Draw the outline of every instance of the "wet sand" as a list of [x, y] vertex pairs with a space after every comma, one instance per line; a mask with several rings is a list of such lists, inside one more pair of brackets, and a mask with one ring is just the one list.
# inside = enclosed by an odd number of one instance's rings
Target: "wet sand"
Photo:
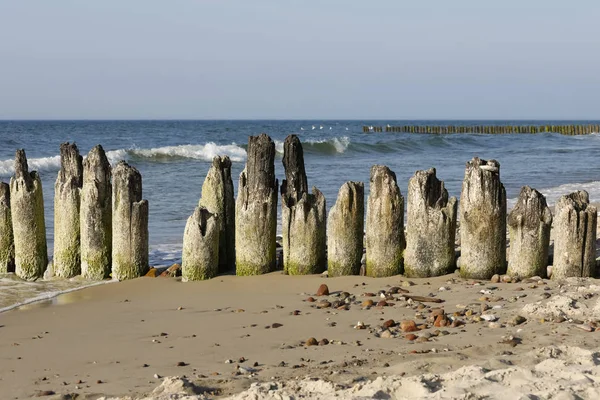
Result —
[[[251, 383], [309, 377], [319, 377], [338, 384], [340, 389], [363, 379], [373, 379], [379, 376], [416, 375], [426, 373], [445, 373], [466, 365], [476, 364], [491, 369], [526, 363], [527, 353], [538, 347], [564, 344], [588, 349], [597, 348], [596, 318], [600, 317], [593, 307], [598, 299], [592, 286], [587, 299], [578, 287], [600, 284], [596, 279], [576, 280], [562, 286], [549, 280], [512, 283], [495, 283], [461, 280], [456, 274], [427, 279], [411, 279], [412, 285], [402, 276], [388, 278], [300, 276], [288, 276], [276, 273], [253, 277], [222, 276], [208, 281], [183, 283], [177, 278], [146, 278], [89, 288], [59, 296], [53, 303], [39, 303], [0, 314], [0, 386], [5, 399], [24, 399], [54, 391], [54, 398], [76, 393], [82, 398], [96, 398], [101, 395], [143, 397], [160, 384], [165, 376], [185, 376], [205, 391], [207, 396], [219, 398], [248, 389]], [[550, 301], [562, 291], [578, 295], [582, 305], [588, 302], [590, 313], [559, 322], [550, 317], [524, 314], [524, 304]], [[376, 303], [382, 298], [366, 296], [395, 286], [409, 291], [409, 295], [434, 296], [444, 303], [412, 302], [397, 292], [385, 307], [363, 307], [363, 302], [371, 299]], [[397, 325], [383, 335], [382, 323], [391, 319], [395, 321], [413, 320], [424, 329], [409, 333], [428, 339], [408, 340]], [[356, 297], [347, 310], [314, 307], [321, 300], [335, 301], [343, 290]], [[431, 318], [432, 308], [443, 307], [448, 317], [465, 323], [455, 327], [434, 327]], [[499, 320], [492, 323], [481, 319], [483, 302]], [[313, 296], [322, 283], [328, 284], [331, 295], [318, 297]], [[311, 336], [317, 340], [328, 339], [328, 345], [304, 346]], [[509, 323], [519, 314], [527, 320], [514, 326]], [[354, 329], [360, 320], [367, 329]], [[306, 301], [310, 295], [316, 302]]]

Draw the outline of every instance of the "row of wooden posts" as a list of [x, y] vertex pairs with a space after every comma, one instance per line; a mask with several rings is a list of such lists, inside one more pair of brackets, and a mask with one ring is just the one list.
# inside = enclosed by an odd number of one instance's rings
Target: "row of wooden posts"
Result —
[[[324, 195], [315, 187], [309, 193], [301, 142], [294, 134], [285, 139], [283, 161], [286, 177], [280, 188], [282, 207], [283, 265], [285, 273], [296, 275], [321, 273], [327, 268], [329, 276], [356, 275], [360, 272], [364, 245], [366, 249], [366, 276], [380, 277], [401, 274], [411, 277], [429, 277], [450, 273], [458, 266], [463, 277], [481, 279], [504, 273], [519, 277], [546, 276], [549, 259], [549, 243], [553, 216], [542, 193], [526, 186], [522, 188], [516, 205], [507, 218], [506, 192], [500, 180], [500, 163], [475, 158], [467, 163], [459, 207], [455, 197], [449, 197], [442, 181], [438, 180], [435, 169], [416, 172], [409, 182], [408, 189], [406, 234], [404, 230], [404, 199], [397, 184], [395, 174], [387, 166], [372, 166], [365, 227], [364, 186], [362, 182], [347, 182], [342, 185], [335, 203], [327, 216]], [[238, 275], [255, 275], [274, 271], [276, 264], [275, 242], [278, 190], [274, 167], [275, 145], [266, 134], [249, 138], [247, 165], [240, 176], [238, 197], [234, 204], [229, 158], [215, 158], [204, 184], [199, 205], [185, 227], [182, 268], [185, 281], [215, 277], [220, 263], [225, 269], [235, 267]], [[559, 198], [554, 217], [554, 251], [552, 277], [591, 276], [595, 273], [597, 209], [590, 204], [587, 192], [579, 191]], [[461, 254], [457, 261], [455, 249], [458, 213], [460, 217]], [[509, 257], [507, 262], [506, 239], [507, 223], [510, 233]]]
[[[376, 277], [404, 274], [410, 277], [429, 277], [450, 273], [457, 267], [464, 278], [487, 279], [496, 274], [506, 273], [517, 277], [545, 276], [549, 258], [550, 228], [554, 227], [554, 251], [552, 277], [593, 276], [595, 268], [597, 209], [589, 203], [588, 193], [580, 191], [561, 197], [556, 205], [554, 219], [542, 193], [526, 186], [522, 188], [516, 205], [507, 217], [506, 194], [500, 179], [500, 163], [475, 158], [467, 162], [459, 207], [456, 197], [450, 197], [433, 169], [417, 171], [408, 184], [406, 233], [404, 227], [404, 200], [393, 172], [387, 166], [372, 166], [365, 219], [364, 186], [363, 182], [347, 182], [342, 185], [335, 203], [327, 216], [325, 197], [316, 187], [309, 192], [301, 142], [294, 134], [285, 139], [283, 161], [286, 178], [280, 186], [275, 176], [275, 144], [268, 135], [249, 137], [247, 164], [239, 179], [238, 195], [235, 201], [229, 157], [215, 157], [204, 182], [199, 203], [187, 222], [183, 237], [182, 272], [184, 281], [206, 279], [234, 269], [238, 275], [256, 275], [275, 271], [277, 264], [276, 253], [277, 204], [280, 193], [282, 206], [283, 270], [290, 275], [316, 274], [328, 270], [329, 277], [360, 274], [364, 246], [366, 250], [365, 275]], [[61, 147], [61, 166], [55, 186], [55, 216], [53, 275], [67, 278], [80, 274], [89, 279], [128, 279], [142, 276], [148, 269], [148, 202], [142, 199], [142, 180], [139, 171], [122, 161], [112, 169], [101, 146], [94, 147], [83, 162], [75, 144], [64, 143]], [[17, 150], [14, 175], [9, 185], [0, 184], [0, 273], [13, 269], [20, 278], [32, 280], [43, 276], [48, 263], [41, 182], [37, 173], [28, 171], [24, 150]], [[456, 259], [455, 242], [459, 216], [461, 249], [460, 258]], [[509, 258], [507, 263], [506, 239], [507, 224], [510, 232]]]
[[548, 133], [559, 133], [565, 135], [585, 135], [600, 132], [600, 125], [589, 124], [587, 125], [524, 125], [520, 126], [506, 125], [469, 125], [465, 126], [449, 125], [445, 126], [437, 125], [414, 125], [392, 126], [388, 125], [384, 127], [378, 126], [362, 126], [363, 133], [379, 133], [384, 132], [407, 133], [441, 134], [460, 133], [495, 134], [525, 134]]
[[[54, 256], [51, 266], [53, 276], [68, 278], [79, 275], [91, 280], [101, 280], [110, 276], [119, 280], [137, 277], [145, 273], [148, 268], [148, 202], [142, 199], [142, 177], [138, 170], [121, 161], [112, 169], [102, 147], [98, 145], [91, 150], [84, 162], [75, 144], [65, 143], [60, 146], [61, 167], [55, 185], [54, 230]], [[24, 150], [16, 150], [15, 173], [9, 184], [0, 183], [0, 273], [14, 271], [20, 277], [27, 280], [34, 280], [42, 277], [47, 272], [48, 260], [43, 194], [40, 177], [36, 171], [29, 172]]]

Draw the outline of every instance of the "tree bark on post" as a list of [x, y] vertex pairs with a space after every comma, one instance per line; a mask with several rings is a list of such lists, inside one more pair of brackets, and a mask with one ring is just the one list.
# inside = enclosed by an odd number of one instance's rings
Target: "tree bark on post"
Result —
[[10, 185], [4, 182], [0, 182], [0, 274], [5, 273], [14, 272], [15, 268], [14, 240], [12, 224], [10, 200]]
[[138, 170], [121, 160], [113, 171], [113, 210], [112, 275], [113, 279], [122, 280], [135, 278], [144, 275], [148, 269], [148, 200], [142, 200], [142, 177]]
[[437, 180], [435, 168], [431, 168], [425, 171], [417, 171], [409, 181], [408, 188], [407, 223], [407, 247], [404, 260], [405, 268], [405, 275], [409, 277], [430, 277], [443, 275], [451, 272], [456, 268], [455, 245], [458, 203], [455, 197], [449, 197], [443, 181]]
[[217, 156], [213, 158], [212, 164], [202, 187], [202, 194], [198, 206], [205, 207], [210, 213], [218, 215], [217, 222], [219, 226], [219, 244], [218, 261], [219, 265], [218, 272], [225, 272], [235, 269], [235, 206], [233, 185], [231, 175], [231, 162], [228, 156], [221, 157]]
[[571, 277], [592, 277], [595, 273], [595, 266], [597, 211], [596, 207], [589, 204], [589, 194], [585, 191], [579, 191], [560, 197], [555, 207], [554, 230], [554, 258], [551, 279], [557, 279]]
[[48, 260], [43, 195], [40, 177], [36, 171], [29, 172], [25, 151], [21, 149], [16, 151], [15, 166], [15, 176], [11, 178], [10, 187], [11, 211], [15, 249], [15, 269], [16, 275], [25, 280], [34, 280], [42, 277], [48, 264]]
[[324, 195], [317, 189], [313, 187], [313, 194], [308, 194], [308, 187], [304, 164], [302, 145], [296, 135], [290, 135], [285, 139], [283, 161], [286, 177], [281, 186], [282, 206], [282, 228], [284, 271], [291, 275], [300, 275], [322, 273], [326, 268], [326, 204]]
[[507, 274], [514, 277], [525, 278], [536, 276], [545, 277], [547, 268], [550, 236], [550, 231], [552, 223], [552, 214], [550, 209], [547, 205], [545, 197], [538, 191], [525, 185], [521, 190], [517, 203], [509, 215], [508, 221], [510, 236], [509, 258]]
[[236, 255], [236, 275], [258, 275], [273, 271], [276, 266], [276, 234], [278, 182], [275, 178], [274, 160], [275, 156], [275, 146], [270, 137], [265, 134], [249, 137], [247, 164], [245, 169], [240, 175], [237, 200], [236, 201], [235, 235]]
[[368, 199], [366, 226], [366, 275], [373, 277], [386, 277], [401, 274], [403, 270], [403, 253], [406, 245], [404, 231], [404, 199], [397, 184], [395, 173], [385, 166], [375, 165], [370, 168], [370, 193]]
[[80, 226], [80, 215], [81, 193], [83, 174], [82, 158], [76, 145], [64, 142], [60, 147], [61, 167], [55, 185], [54, 210], [54, 246], [53, 269], [55, 275], [64, 278], [71, 278], [81, 273]]
[[500, 180], [500, 164], [494, 160], [485, 161], [476, 157], [467, 163], [460, 201], [460, 224], [461, 242], [460, 273], [462, 277], [472, 279], [489, 279], [495, 274], [502, 274], [506, 269], [506, 191]]
[[80, 221], [81, 237], [81, 271], [84, 278], [94, 280], [101, 280], [110, 276], [112, 261], [112, 197], [111, 166], [102, 147], [98, 145], [91, 149], [83, 163], [83, 182], [81, 196]]
[[328, 272], [329, 277], [348, 275], [358, 275], [360, 271], [363, 248], [364, 216], [364, 184], [360, 182], [345, 182], [340, 189], [336, 202], [330, 211], [327, 222]]
[[219, 244], [221, 232], [220, 227], [221, 225], [218, 220], [219, 216], [211, 213], [204, 207], [197, 206], [193, 214], [188, 218], [183, 239], [182, 264], [182, 282], [209, 279], [215, 277], [219, 271]]

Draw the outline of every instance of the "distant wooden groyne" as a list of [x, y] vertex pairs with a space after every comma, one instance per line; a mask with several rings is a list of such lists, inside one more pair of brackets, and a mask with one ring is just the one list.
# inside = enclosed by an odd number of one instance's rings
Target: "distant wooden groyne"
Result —
[[416, 125], [388, 126], [383, 127], [379, 126], [363, 126], [363, 133], [380, 133], [384, 132], [391, 133], [405, 133], [436, 134], [472, 133], [479, 134], [525, 134], [548, 133], [558, 133], [571, 136], [578, 135], [586, 135], [600, 132], [600, 125], [589, 124], [587, 125], [461, 125]]

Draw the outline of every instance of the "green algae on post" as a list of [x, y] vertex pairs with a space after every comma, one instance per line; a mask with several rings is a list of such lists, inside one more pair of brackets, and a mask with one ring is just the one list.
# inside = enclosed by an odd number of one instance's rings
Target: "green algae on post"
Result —
[[554, 258], [551, 279], [557, 279], [571, 277], [593, 277], [595, 272], [596, 260], [595, 261], [596, 245], [597, 211], [596, 207], [589, 204], [589, 194], [585, 191], [578, 191], [561, 197], [555, 206], [554, 229]]
[[53, 270], [56, 276], [64, 278], [71, 278], [81, 273], [80, 230], [80, 199], [83, 176], [82, 158], [76, 145], [64, 142], [60, 147], [60, 155], [61, 165], [55, 185], [54, 210], [54, 247]]
[[10, 204], [10, 185], [4, 182], [0, 182], [0, 274], [10, 272], [14, 272], [15, 265], [14, 252], [14, 240]]
[[144, 275], [148, 269], [148, 202], [142, 199], [142, 177], [139, 171], [122, 160], [117, 165], [113, 172], [113, 178], [112, 203], [113, 207], [112, 258], [112, 278], [118, 280], [132, 279]]
[[42, 187], [40, 178], [36, 171], [29, 172], [25, 151], [21, 149], [16, 151], [15, 166], [15, 176], [11, 177], [10, 186], [11, 214], [15, 248], [15, 269], [16, 275], [25, 280], [34, 280], [42, 277], [48, 264], [48, 260], [44, 211], [44, 205]]
[[285, 139], [283, 161], [286, 177], [281, 186], [282, 210], [283, 263], [285, 272], [291, 275], [301, 275], [321, 273], [326, 269], [326, 206], [325, 197], [317, 188], [313, 187], [313, 194], [308, 193], [308, 184], [305, 170], [302, 145], [296, 135], [290, 135]]
[[112, 249], [112, 198], [111, 167], [102, 146], [98, 145], [91, 149], [83, 163], [83, 182], [81, 196], [80, 216], [81, 242], [81, 273], [84, 278], [94, 280], [101, 280], [108, 277], [111, 271]]
[[495, 274], [502, 274], [506, 269], [506, 191], [500, 180], [500, 164], [494, 160], [485, 161], [476, 157], [467, 163], [462, 188], [460, 200], [460, 217], [461, 255], [459, 265], [461, 277], [472, 279], [489, 279]]
[[182, 281], [186, 282], [188, 281], [203, 280], [213, 278], [218, 274], [219, 264], [219, 256], [220, 224], [218, 220], [219, 216], [211, 213], [204, 207], [197, 206], [193, 214], [188, 218], [184, 232], [182, 256]]
[[397, 184], [395, 173], [385, 166], [375, 165], [370, 168], [370, 192], [368, 198], [368, 202], [366, 222], [366, 275], [373, 277], [386, 277], [403, 273], [403, 252], [405, 248], [404, 223], [404, 199]]
[[340, 188], [336, 202], [330, 210], [327, 222], [328, 272], [329, 277], [348, 275], [358, 275], [360, 272], [363, 249], [364, 215], [364, 184], [360, 182], [346, 182]]
[[236, 273], [241, 276], [250, 275], [257, 275], [272, 272], [276, 266], [276, 240], [278, 182], [275, 178], [274, 160], [275, 156], [275, 145], [271, 138], [264, 133], [258, 136], [250, 136], [247, 150], [248, 156], [246, 166], [239, 177], [238, 196], [236, 201], [235, 234]]
[[438, 276], [453, 272], [456, 265], [455, 260], [455, 240], [457, 221], [457, 198], [449, 197], [443, 181], [438, 180], [434, 167], [424, 171], [417, 171], [409, 181], [408, 187], [407, 224], [407, 245], [404, 262], [404, 272], [407, 277], [431, 277]]
[[235, 209], [234, 192], [231, 174], [231, 162], [228, 156], [217, 156], [212, 159], [212, 164], [203, 183], [201, 197], [199, 205], [206, 208], [209, 212], [218, 215], [217, 221], [219, 225], [220, 236], [219, 241], [219, 255], [218, 259], [219, 267], [219, 272], [226, 272], [234, 269], [235, 265]]
[[527, 278], [535, 276], [545, 277], [547, 268], [550, 236], [550, 231], [552, 223], [552, 214], [544, 196], [538, 191], [525, 185], [521, 190], [519, 197], [515, 206], [508, 216], [508, 222], [510, 238], [509, 256], [507, 274], [512, 277]]

